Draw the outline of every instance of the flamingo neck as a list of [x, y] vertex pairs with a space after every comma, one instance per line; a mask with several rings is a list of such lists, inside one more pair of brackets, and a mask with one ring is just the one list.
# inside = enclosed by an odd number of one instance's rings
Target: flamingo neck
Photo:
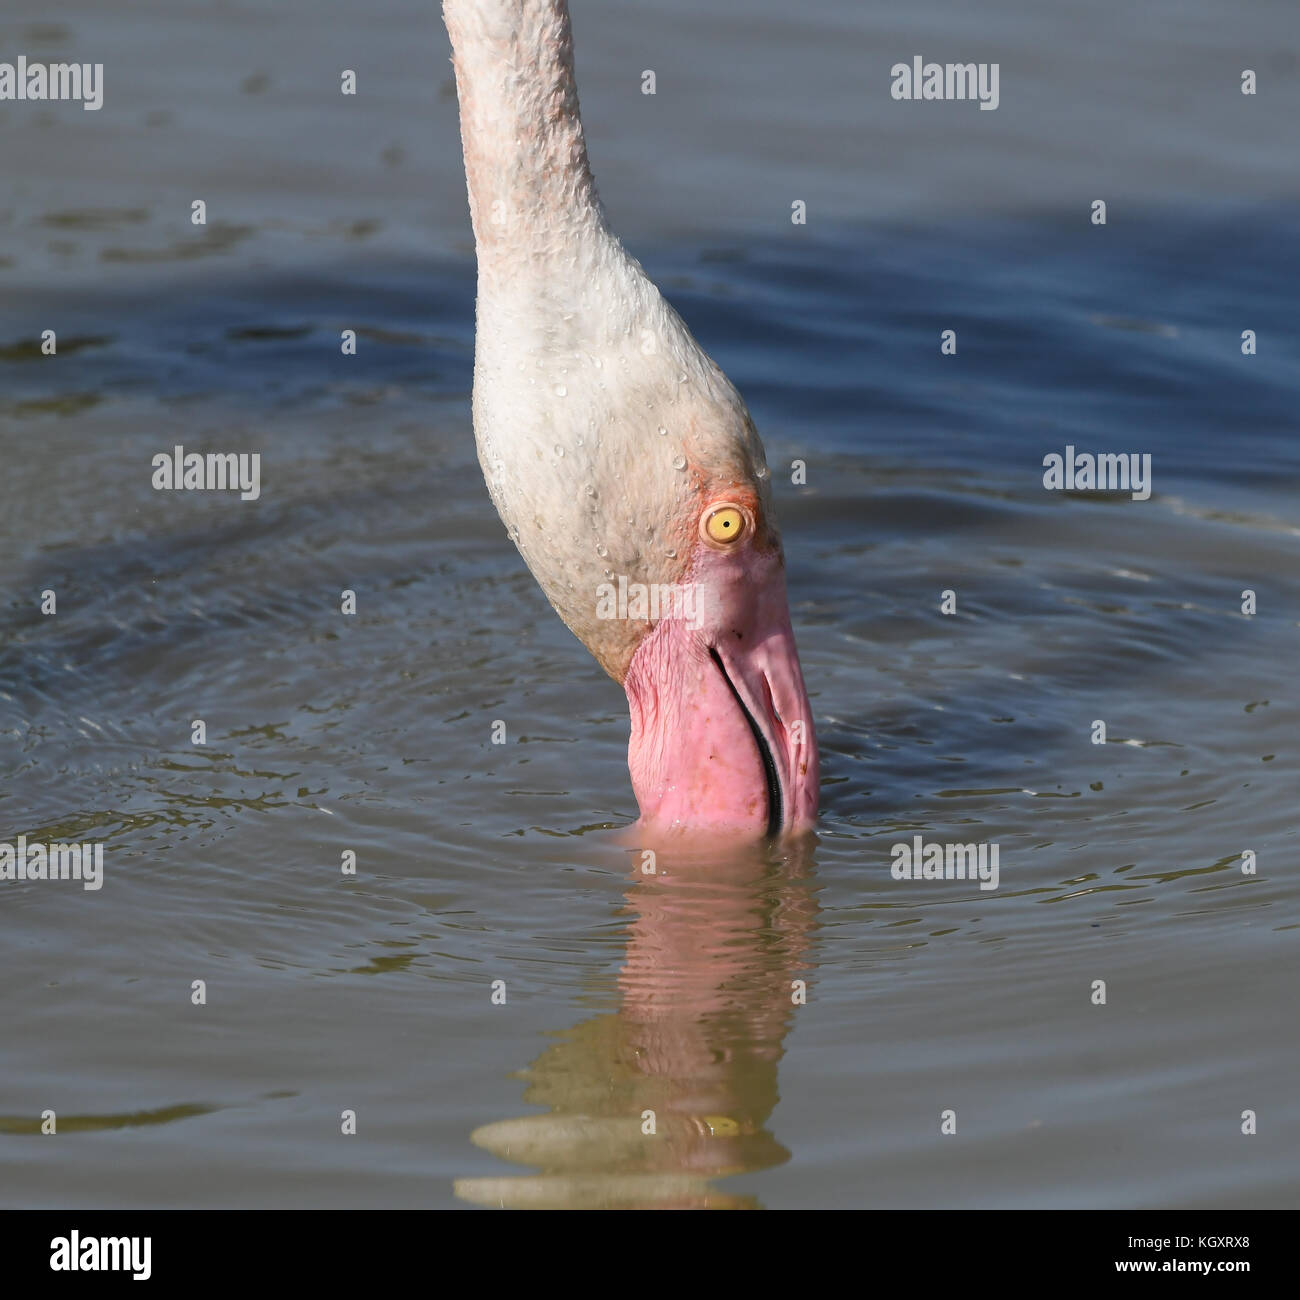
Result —
[[516, 268], [521, 261], [572, 250], [575, 236], [604, 228], [588, 163], [573, 67], [573, 48], [567, 0], [444, 0], [444, 18], [452, 43], [470, 207], [481, 271]]

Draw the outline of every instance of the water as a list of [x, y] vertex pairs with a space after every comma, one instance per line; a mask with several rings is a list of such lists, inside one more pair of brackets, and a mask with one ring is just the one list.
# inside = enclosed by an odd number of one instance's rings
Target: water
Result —
[[[0, 838], [104, 840], [105, 886], [3, 884], [5, 1009], [0, 1044], [0, 1204], [23, 1205], [1295, 1206], [1300, 1105], [1295, 1096], [1297, 576], [1295, 30], [1285, 5], [1079, 6], [1024, 18], [1024, 6], [757, 4], [743, 24], [724, 6], [574, 4], [580, 77], [598, 181], [617, 227], [746, 396], [765, 438], [787, 547], [792, 608], [824, 756], [819, 841], [799, 854], [665, 855], [642, 876], [625, 767], [625, 702], [546, 607], [488, 504], [468, 433], [473, 278], [444, 41], [428, 4], [391, 0], [375, 12], [341, 4], [162, 6], [17, 6], [0, 29], [6, 50], [106, 62], [105, 110], [3, 105], [0, 130], [11, 183], [0, 211], [0, 436], [4, 473]], [[261, 451], [264, 493], [256, 504], [150, 490], [149, 458], [175, 444]], [[887, 66], [912, 56], [1002, 60], [1002, 107], [891, 103]], [[1148, 502], [1044, 492], [1041, 457], [1066, 447], [1152, 454], [1155, 491]], [[891, 845], [914, 836], [1000, 844], [1001, 888], [890, 879]], [[337, 96], [339, 68], [357, 67], [363, 96]], [[1261, 96], [1239, 96], [1240, 68], [1259, 67]], [[206, 233], [187, 224], [194, 197], [209, 203]], [[60, 334], [56, 359], [32, 343], [46, 327]]]

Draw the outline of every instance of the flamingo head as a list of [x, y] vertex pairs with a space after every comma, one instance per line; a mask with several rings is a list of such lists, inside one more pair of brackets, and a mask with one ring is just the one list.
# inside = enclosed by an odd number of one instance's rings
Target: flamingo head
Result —
[[474, 405], [481, 461], [495, 502], [522, 555], [557, 612], [627, 694], [630, 712], [629, 770], [645, 830], [757, 837], [806, 831], [814, 824], [818, 798], [817, 745], [787, 604], [784, 563], [762, 445], [738, 394], [658, 297], [658, 337], [677, 341], [676, 356], [602, 341], [602, 349], [558, 349], [549, 337], [531, 354], [542, 362], [518, 364], [518, 342], [498, 359], [483, 346], [482, 299]]
[[700, 493], [686, 563], [675, 589], [660, 598], [660, 619], [638, 639], [623, 679], [632, 717], [628, 764], [645, 825], [654, 829], [773, 834], [810, 829], [817, 809], [817, 753], [811, 715], [787, 605], [783, 553], [766, 498], [756, 485], [727, 481], [706, 483]]

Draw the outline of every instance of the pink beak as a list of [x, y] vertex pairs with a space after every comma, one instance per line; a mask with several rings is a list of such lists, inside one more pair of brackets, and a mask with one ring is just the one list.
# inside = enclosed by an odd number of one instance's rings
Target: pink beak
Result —
[[690, 831], [759, 837], [810, 831], [815, 824], [818, 800], [818, 754], [811, 713], [789, 616], [780, 554], [747, 550], [738, 555], [698, 554], [691, 572], [699, 613], [694, 620], [663, 619], [637, 648], [624, 683], [631, 711], [629, 769], [642, 816], [641, 827], [655, 831]]

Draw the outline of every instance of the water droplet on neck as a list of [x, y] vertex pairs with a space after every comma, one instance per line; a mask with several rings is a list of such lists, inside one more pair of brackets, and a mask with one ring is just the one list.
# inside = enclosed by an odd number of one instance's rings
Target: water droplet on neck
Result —
[[607, 547], [601, 543], [597, 543], [596, 550], [597, 555], [604, 559], [608, 553]]
[[672, 460], [673, 468], [679, 471], [685, 470], [686, 466], [686, 458], [682, 455], [678, 455]]
[[659, 426], [658, 431], [659, 436], [667, 436], [667, 429], [663, 426]]
[[756, 470], [756, 476], [760, 481], [768, 479], [770, 476], [770, 470], [765, 464]]
[[564, 448], [557, 443], [554, 447], [554, 453], [559, 458], [563, 458], [565, 454]]
[[556, 396], [563, 397], [567, 396], [567, 387], [563, 384], [557, 384], [554, 388], [554, 392]]

